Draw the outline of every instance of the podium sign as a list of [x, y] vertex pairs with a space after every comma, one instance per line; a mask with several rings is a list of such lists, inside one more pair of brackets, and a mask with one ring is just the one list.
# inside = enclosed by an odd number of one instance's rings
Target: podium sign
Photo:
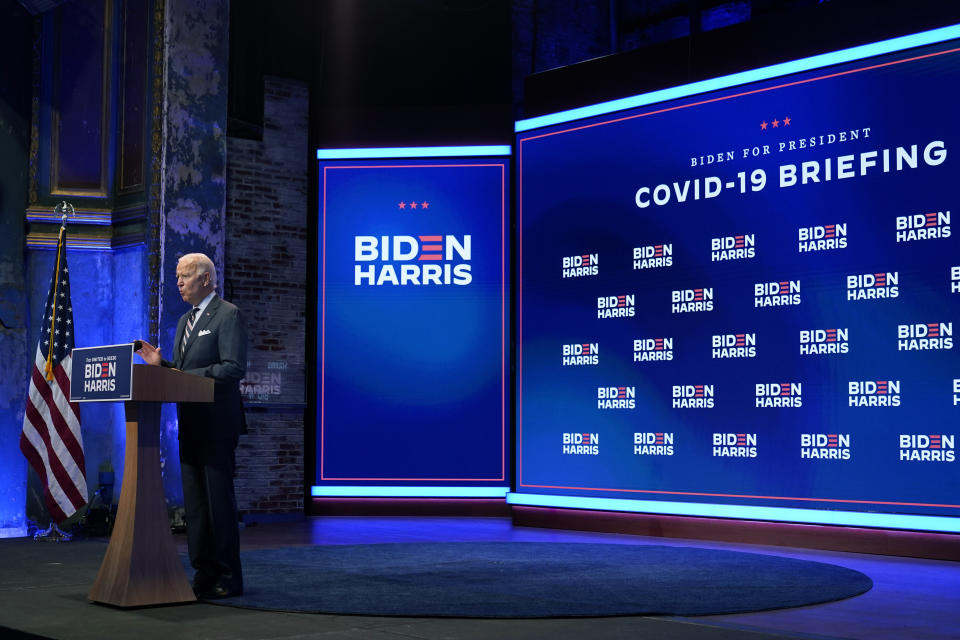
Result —
[[70, 398], [70, 402], [113, 401], [123, 401], [132, 399], [133, 343], [101, 346], [85, 348], [75, 348], [72, 353], [72, 368]]

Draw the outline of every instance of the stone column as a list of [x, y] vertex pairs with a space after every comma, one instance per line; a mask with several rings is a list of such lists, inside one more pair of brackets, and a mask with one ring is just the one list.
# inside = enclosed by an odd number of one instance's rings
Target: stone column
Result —
[[[226, 150], [229, 0], [164, 0], [164, 87], [159, 176], [160, 189], [157, 228], [159, 234], [158, 341], [166, 357], [171, 357], [178, 318], [187, 308], [177, 290], [174, 276], [178, 257], [191, 252], [204, 252], [214, 261], [218, 272], [218, 293], [223, 293], [226, 185]], [[164, 463], [164, 482], [166, 495], [171, 502], [182, 504], [179, 468], [175, 407], [166, 406], [162, 421], [161, 447]]]

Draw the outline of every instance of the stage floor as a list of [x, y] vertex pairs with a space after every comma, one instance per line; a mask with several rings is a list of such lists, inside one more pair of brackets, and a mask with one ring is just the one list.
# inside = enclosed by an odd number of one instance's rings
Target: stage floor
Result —
[[[242, 549], [303, 545], [433, 541], [516, 541], [595, 542], [689, 546], [761, 553], [824, 562], [862, 571], [873, 579], [875, 588], [861, 596], [827, 604], [758, 613], [684, 618], [628, 617], [530, 620], [407, 618], [275, 613], [204, 604], [121, 610], [88, 603], [85, 596], [95, 576], [96, 567], [70, 567], [69, 553], [63, 563], [63, 579], [47, 586], [31, 582], [30, 576], [13, 575], [9, 559], [2, 556], [14, 549], [0, 540], [0, 637], [9, 638], [9, 628], [42, 637], [62, 639], [125, 638], [174, 640], [179, 638], [294, 639], [302, 638], [400, 640], [404, 638], [462, 640], [486, 638], [589, 638], [593, 640], [628, 638], [734, 639], [799, 638], [929, 639], [960, 638], [960, 563], [790, 548], [514, 527], [506, 518], [426, 517], [355, 517], [308, 517], [298, 521], [249, 526], [241, 530]], [[186, 541], [178, 535], [177, 543], [183, 551]], [[59, 565], [43, 569], [60, 571]]]

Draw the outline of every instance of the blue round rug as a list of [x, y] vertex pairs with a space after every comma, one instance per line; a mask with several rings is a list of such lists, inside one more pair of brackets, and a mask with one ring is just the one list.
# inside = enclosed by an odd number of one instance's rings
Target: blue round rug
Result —
[[872, 588], [872, 580], [860, 572], [827, 564], [768, 555], [683, 547], [576, 543], [482, 542], [474, 543], [404, 543], [294, 547], [243, 551], [245, 593], [241, 596], [212, 602], [230, 606], [283, 611], [386, 616], [516, 618], [633, 615], [700, 615], [734, 613], [810, 605], [859, 595]]

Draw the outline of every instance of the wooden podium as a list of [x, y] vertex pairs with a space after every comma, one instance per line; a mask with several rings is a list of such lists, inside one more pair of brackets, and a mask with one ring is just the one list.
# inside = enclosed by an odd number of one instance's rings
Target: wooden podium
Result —
[[164, 497], [161, 475], [159, 443], [161, 402], [212, 402], [214, 398], [214, 380], [159, 366], [133, 364], [131, 400], [125, 402], [126, 434], [125, 462], [117, 516], [107, 551], [95, 582], [88, 595], [91, 601], [122, 607], [135, 607], [196, 601], [195, 596], [175, 547]]

